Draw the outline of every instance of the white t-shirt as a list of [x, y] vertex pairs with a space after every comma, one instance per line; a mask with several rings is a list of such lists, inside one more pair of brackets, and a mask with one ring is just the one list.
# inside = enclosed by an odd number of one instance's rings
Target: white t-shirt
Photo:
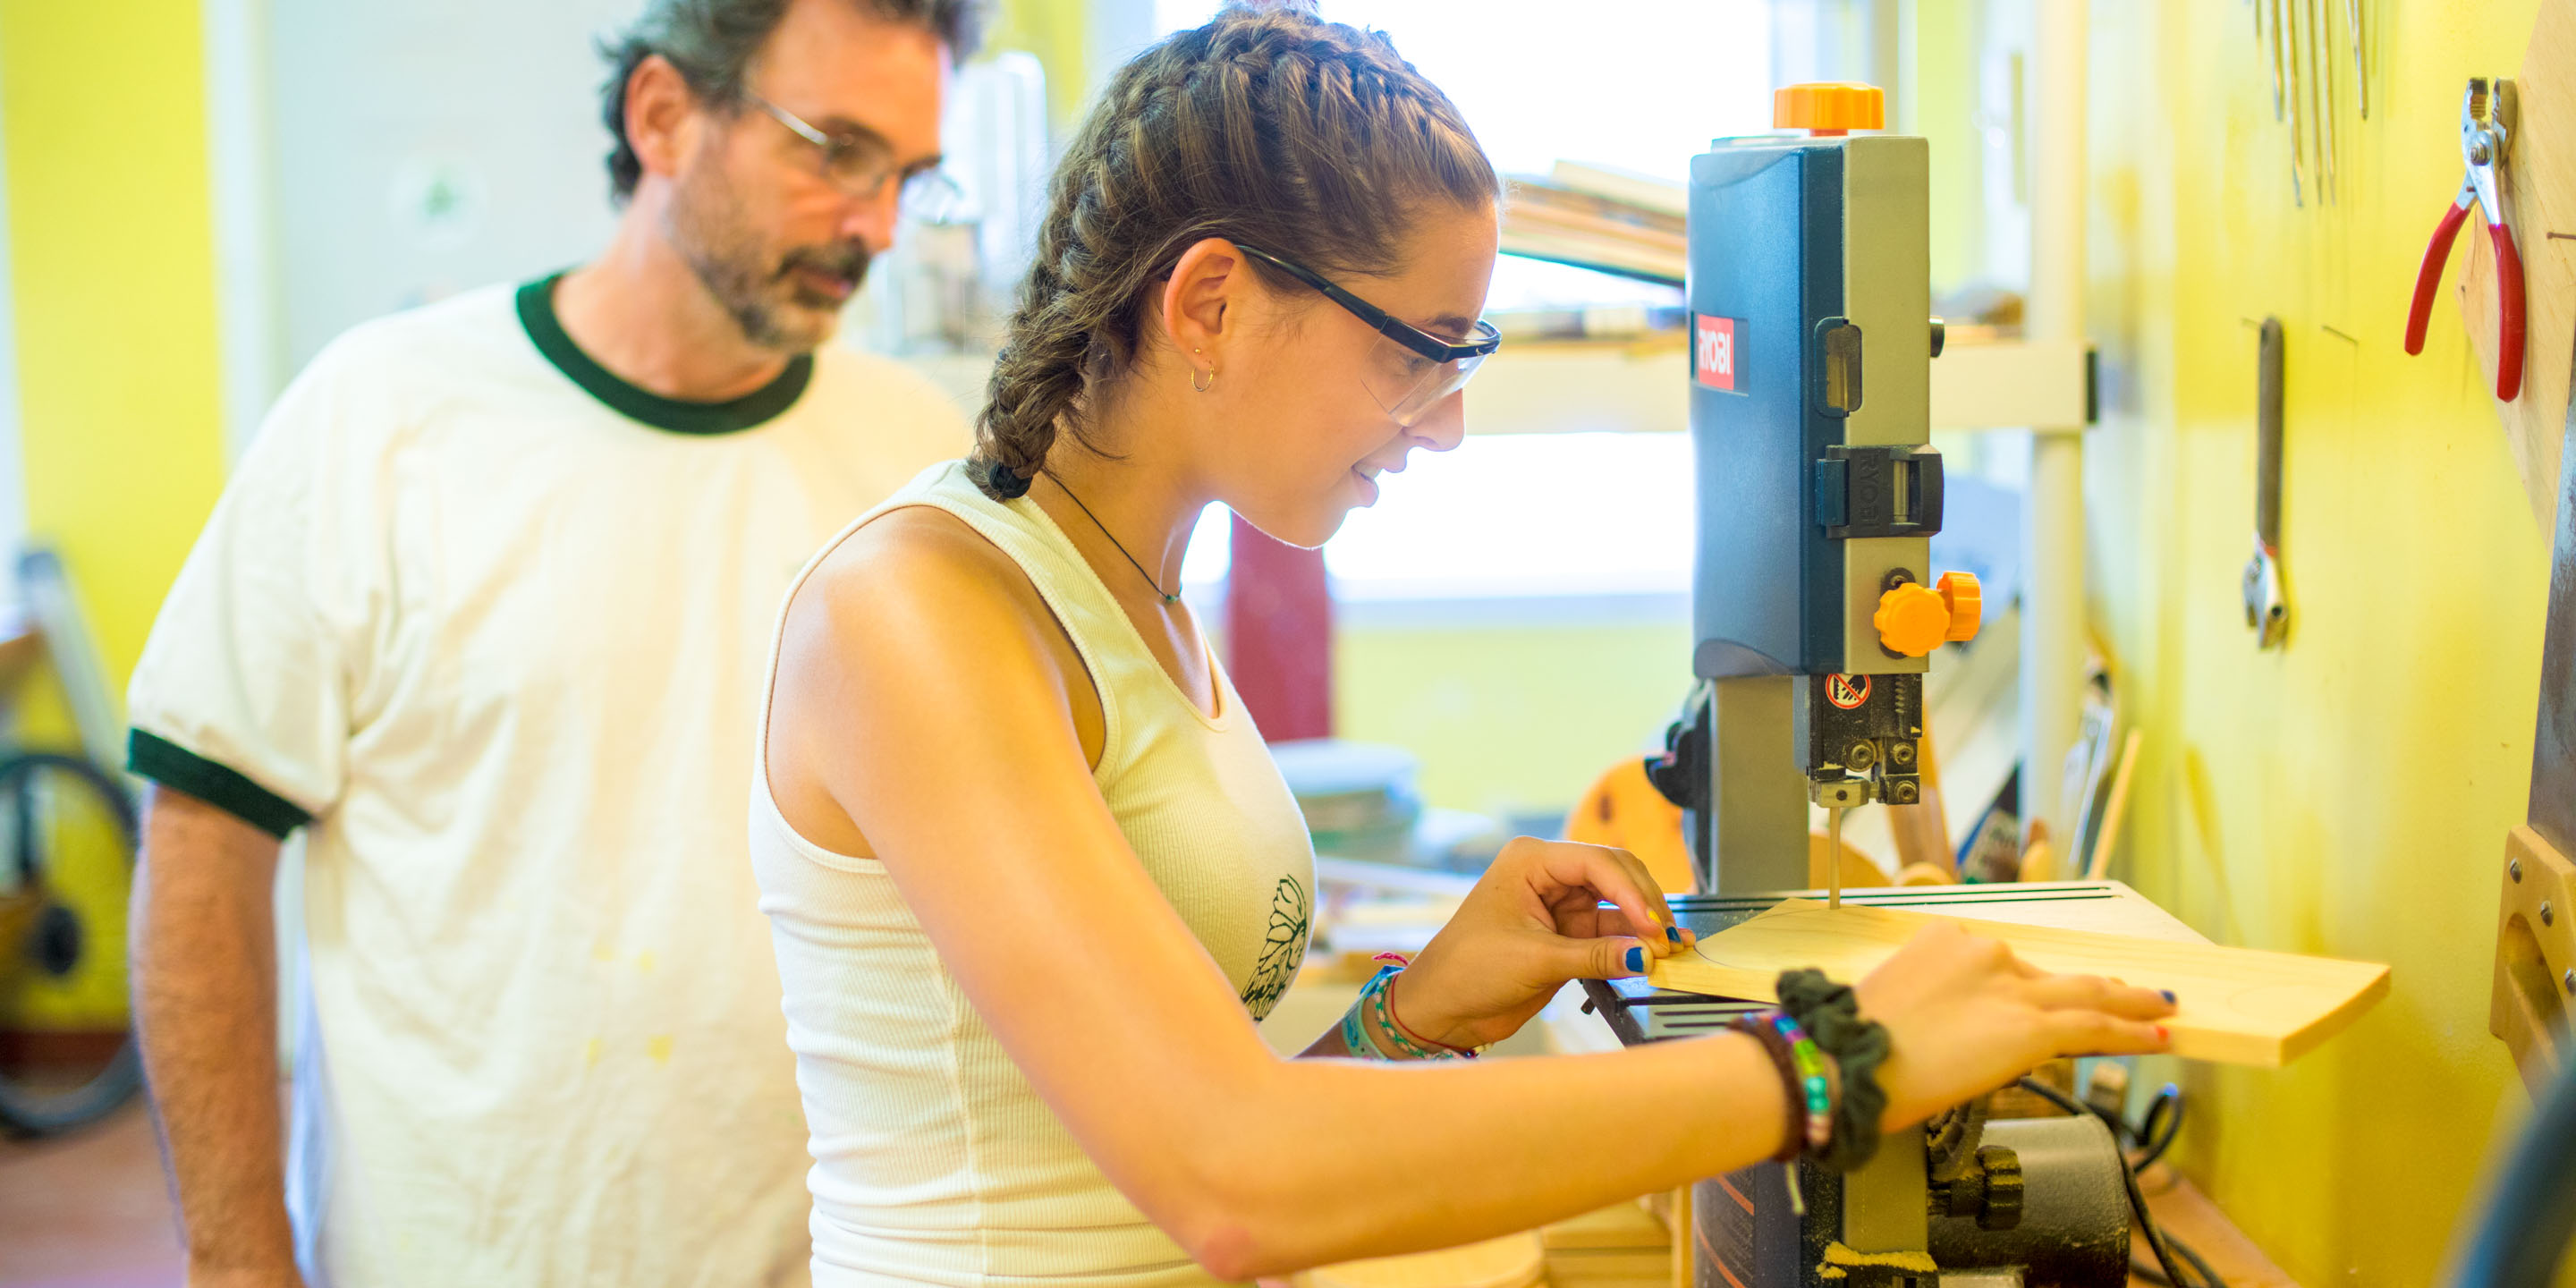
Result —
[[249, 451], [165, 602], [130, 688], [133, 769], [282, 836], [305, 826], [308, 1025], [296, 1086], [288, 1186], [306, 1272], [317, 1285], [757, 1285], [805, 1280], [808, 1155], [770, 945], [744, 847], [748, 770], [775, 606], [805, 557], [833, 532], [969, 441], [962, 417], [933, 386], [892, 362], [831, 347], [730, 404], [671, 403], [619, 381], [572, 345], [553, 315], [550, 281], [484, 290], [356, 328], [326, 349], [285, 393]]

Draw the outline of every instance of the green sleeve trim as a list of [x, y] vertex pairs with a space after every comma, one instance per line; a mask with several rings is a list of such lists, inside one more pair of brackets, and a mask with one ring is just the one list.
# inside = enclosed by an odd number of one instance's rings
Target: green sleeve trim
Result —
[[280, 840], [311, 821], [310, 814], [235, 770], [202, 757], [140, 728], [129, 730], [127, 771], [218, 807]]
[[693, 402], [663, 397], [633, 385], [608, 370], [578, 346], [563, 327], [553, 305], [553, 291], [563, 275], [557, 274], [523, 284], [515, 295], [515, 308], [525, 333], [539, 353], [560, 372], [595, 399], [631, 419], [670, 432], [695, 435], [720, 435], [757, 427], [792, 408], [811, 380], [814, 363], [810, 353], [792, 357], [778, 376], [759, 389], [729, 401]]

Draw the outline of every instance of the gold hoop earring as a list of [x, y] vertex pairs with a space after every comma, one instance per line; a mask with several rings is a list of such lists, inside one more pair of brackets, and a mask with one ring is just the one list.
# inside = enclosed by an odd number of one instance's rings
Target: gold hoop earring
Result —
[[[1199, 383], [1198, 374], [1194, 366], [1192, 370], [1192, 386], [1194, 391], [1202, 393], [1208, 392], [1212, 387], [1217, 375], [1216, 369], [1212, 363], [1207, 373], [1207, 382], [1204, 386]], [[1203, 349], [1194, 347], [1193, 351], [1194, 355], [1204, 356]]]

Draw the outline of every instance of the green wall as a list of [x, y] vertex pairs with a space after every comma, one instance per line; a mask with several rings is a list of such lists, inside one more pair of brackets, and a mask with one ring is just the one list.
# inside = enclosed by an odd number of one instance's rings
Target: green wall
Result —
[[1565, 810], [1611, 764], [1657, 744], [1688, 692], [1691, 633], [1685, 620], [1666, 624], [1367, 627], [1340, 630], [1335, 651], [1335, 723], [1339, 737], [1407, 746], [1422, 757], [1420, 789], [1428, 805], [1501, 814]]

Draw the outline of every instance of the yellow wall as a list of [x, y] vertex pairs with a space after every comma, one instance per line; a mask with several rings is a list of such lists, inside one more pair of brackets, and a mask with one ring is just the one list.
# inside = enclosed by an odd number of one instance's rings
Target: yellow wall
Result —
[[[2365, 5], [2380, 24], [2370, 121], [2339, 115], [2338, 203], [2292, 207], [2285, 128], [2272, 122], [2269, 84], [2241, 4], [2093, 5], [2091, 311], [2112, 403], [2087, 449], [2093, 608], [2146, 741], [2130, 835], [2131, 881], [2205, 933], [2229, 943], [2391, 962], [2395, 991], [2347, 1035], [2282, 1073], [2183, 1069], [2200, 1102], [2181, 1158], [2225, 1209], [2303, 1284], [2410, 1285], [2432, 1283], [2497, 1132], [2527, 1110], [2503, 1047], [2485, 1032], [2503, 833], [2523, 817], [2533, 736], [2547, 555], [2446, 290], [2423, 357], [2406, 358], [2399, 342], [2412, 278], [2433, 222], [2460, 179], [2456, 118], [2464, 77], [2518, 68], [2535, 0]], [[2256, 318], [2280, 316], [2288, 335], [2284, 560], [2294, 623], [2286, 652], [2257, 653], [2243, 624], [2236, 579], [2250, 549]]]
[[[2106, 415], [2086, 443], [2092, 611], [2146, 744], [2120, 874], [2215, 940], [2392, 963], [2392, 995], [2347, 1034], [2283, 1072], [2149, 1065], [2149, 1078], [2182, 1080], [2197, 1101], [2180, 1162], [2299, 1283], [2408, 1286], [2434, 1283], [2489, 1161], [2529, 1110], [2486, 1015], [2503, 834], [2524, 815], [2534, 724], [2548, 535], [2533, 520], [2447, 286], [2423, 357], [2402, 354], [2402, 318], [2425, 239], [2460, 177], [2456, 117], [2463, 78], [2518, 69], [2537, 0], [2364, 5], [2375, 23], [2372, 120], [2340, 113], [2337, 204], [2292, 207], [2286, 149], [2244, 5], [2093, 3], [2089, 324], [2103, 351]], [[1659, 729], [1686, 685], [1683, 629], [1345, 630], [1337, 651], [1340, 732], [1415, 747], [1432, 802], [1468, 808], [1563, 802], [1600, 766]], [[2286, 652], [2257, 653], [2243, 624], [2237, 578], [2251, 543], [2255, 321], [2272, 313], [2286, 324], [2288, 369], [2285, 564], [2295, 624]], [[1922, 6], [1920, 104], [1945, 181], [1932, 235], [1945, 284], [1975, 276], [1983, 244], [1962, 224], [1976, 203], [1971, 5]], [[2454, 255], [2486, 253], [2473, 232]]]
[[217, 496], [222, 476], [214, 272], [201, 41], [196, 0], [137, 0], [107, 5], [8, 0], [0, 5], [0, 124], [5, 124], [8, 223], [29, 526], [36, 537], [58, 543], [78, 583], [97, 643], [119, 684], [133, 665], [158, 604]]
[[[61, 549], [112, 682], [122, 688], [165, 592], [219, 492], [222, 476], [213, 249], [199, 13], [195, 0], [127, 0], [117, 5], [0, 0], [0, 128], [5, 130], [9, 270], [12, 284], [24, 485], [31, 536]], [[21, 1015], [50, 1026], [113, 1022], [124, 1013], [120, 941], [97, 944], [104, 970], [23, 1000]], [[86, 920], [102, 932], [117, 926], [113, 874], [82, 873], [66, 879], [107, 899]], [[36, 730], [61, 740], [58, 722], [41, 721]]]
[[1050, 127], [1059, 139], [1069, 138], [1087, 101], [1089, 68], [1094, 64], [1088, 41], [1088, 5], [1085, 0], [1007, 0], [999, 6], [985, 42], [986, 51], [1021, 50], [1037, 56], [1045, 72]]

